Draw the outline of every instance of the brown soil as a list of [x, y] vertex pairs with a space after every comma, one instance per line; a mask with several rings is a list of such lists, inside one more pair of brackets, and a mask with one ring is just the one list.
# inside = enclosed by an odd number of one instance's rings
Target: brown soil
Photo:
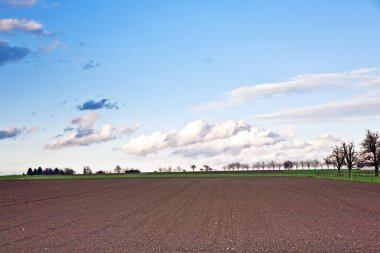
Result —
[[154, 251], [173, 252], [276, 252], [380, 252], [380, 185], [305, 178], [282, 178], [266, 177], [262, 178], [161, 179], [63, 180], [0, 181], [0, 252], [150, 252]]

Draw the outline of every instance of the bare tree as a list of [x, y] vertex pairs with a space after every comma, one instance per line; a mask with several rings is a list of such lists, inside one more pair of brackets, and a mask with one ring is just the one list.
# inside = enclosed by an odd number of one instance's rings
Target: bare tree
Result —
[[299, 161], [293, 161], [293, 164], [296, 170], [297, 170], [300, 164]]
[[242, 168], [247, 170], [248, 171], [250, 167], [249, 164], [242, 164], [242, 166], [241, 164]]
[[331, 164], [332, 166], [331, 156], [327, 156], [329, 157], [326, 157], [322, 160], [324, 160], [324, 163], [326, 166], [328, 170]]
[[300, 165], [303, 171], [305, 165], [305, 161], [301, 160], [300, 163]]
[[308, 160], [306, 161], [305, 162], [306, 167], [307, 165], [308, 170], [310, 170], [310, 168], [312, 165], [312, 161]]
[[367, 130], [365, 138], [361, 144], [362, 150], [362, 155], [365, 160], [370, 161], [374, 164], [375, 168], [375, 176], [379, 176], [379, 172], [380, 154], [380, 137], [378, 132], [372, 132], [369, 130]]
[[284, 162], [283, 165], [286, 170], [291, 170], [293, 168], [294, 164], [292, 161], [288, 160]]
[[344, 156], [345, 164], [347, 167], [348, 168], [350, 177], [351, 177], [352, 173], [352, 169], [357, 166], [357, 165], [359, 161], [359, 156], [357, 152], [355, 150], [354, 145], [351, 141], [350, 143], [342, 142], [342, 148]]
[[241, 169], [241, 164], [238, 162], [234, 162], [236, 163], [232, 163], [228, 165], [231, 170], [232, 168], [233, 172], [236, 168], [237, 171], [240, 167]]
[[122, 169], [121, 166], [117, 165], [114, 170], [114, 173], [121, 173]]
[[345, 163], [345, 159], [344, 152], [343, 153], [342, 147], [335, 145], [332, 149], [332, 153], [328, 158], [333, 166], [337, 169], [339, 174], [341, 169]]
[[205, 164], [204, 166], [203, 164], [203, 166], [205, 170], [206, 171], [210, 171], [213, 169], [211, 167]]
[[318, 165], [319, 167], [320, 162], [319, 161], [315, 159], [316, 160], [312, 160], [311, 163], [315, 170], [316, 168], [317, 170]]
[[260, 164], [262, 169], [264, 170], [266, 166], [267, 166], [265, 162], [261, 162], [261, 164]]
[[251, 166], [251, 167], [253, 170], [257, 169], [258, 170], [259, 169], [261, 165], [260, 162], [255, 162], [257, 163], [253, 163]]
[[276, 166], [276, 162], [272, 160], [272, 162], [271, 160], [268, 164], [268, 170], [270, 166], [272, 169], [273, 170], [274, 170]]
[[197, 166], [193, 164], [192, 166], [191, 164], [191, 168], [193, 171], [194, 172]]
[[87, 175], [91, 175], [92, 173], [92, 171], [89, 166], [85, 166], [83, 170], [83, 174]]

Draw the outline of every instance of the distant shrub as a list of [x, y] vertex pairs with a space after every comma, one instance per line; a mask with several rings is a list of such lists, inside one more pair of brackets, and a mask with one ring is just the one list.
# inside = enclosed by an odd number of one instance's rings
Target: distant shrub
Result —
[[140, 170], [138, 169], [129, 169], [131, 170], [126, 170], [125, 173], [140, 173]]
[[65, 168], [63, 171], [65, 175], [74, 175], [75, 173], [75, 171], [74, 170], [69, 168]]

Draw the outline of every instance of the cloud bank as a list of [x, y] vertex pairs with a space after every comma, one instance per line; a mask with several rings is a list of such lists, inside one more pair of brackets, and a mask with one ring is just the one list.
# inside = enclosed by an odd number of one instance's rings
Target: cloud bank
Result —
[[92, 144], [106, 142], [118, 138], [122, 137], [124, 135], [130, 135], [137, 131], [142, 125], [137, 125], [134, 127], [129, 128], [128, 127], [129, 131], [124, 130], [127, 128], [115, 128], [110, 124], [106, 124], [102, 126], [98, 129], [94, 129], [94, 125], [100, 115], [94, 113], [91, 113], [72, 119], [71, 123], [76, 126], [73, 128], [65, 128], [64, 135], [60, 135], [54, 140], [43, 148], [48, 149], [58, 149], [75, 146], [88, 146]]
[[319, 122], [344, 121], [351, 120], [357, 120], [380, 116], [380, 98], [372, 97], [364, 97], [366, 98], [353, 99], [341, 101], [314, 106], [299, 108], [295, 108], [279, 112], [252, 116], [252, 120], [267, 120], [291, 122], [298, 121], [302, 121], [303, 123], [312, 122], [310, 123]]
[[108, 109], [118, 109], [117, 103], [116, 102], [112, 103], [108, 100], [110, 99], [101, 99], [100, 101], [96, 101], [92, 99], [90, 99], [82, 104], [77, 106], [77, 109], [81, 111], [85, 110], [89, 110]]
[[299, 75], [286, 81], [274, 83], [263, 83], [250, 86], [243, 86], [225, 93], [221, 101], [208, 103], [197, 106], [195, 109], [200, 110], [212, 110], [235, 106], [246, 103], [252, 103], [256, 102], [260, 99], [278, 97], [287, 95], [307, 92], [334, 87], [345, 89], [352, 87], [372, 88], [380, 86], [380, 69], [374, 68], [366, 68], [346, 72], [334, 73]]
[[297, 136], [294, 131], [289, 131], [277, 132], [260, 128], [243, 121], [225, 121], [218, 124], [210, 124], [202, 119], [188, 123], [183, 129], [164, 132], [157, 132], [147, 135], [140, 135], [119, 148], [127, 153], [139, 156], [145, 156], [153, 153], [157, 154], [164, 151], [187, 158], [207, 158], [208, 161], [217, 164], [222, 164], [227, 162], [238, 161], [251, 162], [259, 160], [284, 159], [296, 159], [319, 158], [327, 153], [332, 145], [341, 140], [333, 135], [326, 134], [318, 137], [312, 140], [305, 140]]

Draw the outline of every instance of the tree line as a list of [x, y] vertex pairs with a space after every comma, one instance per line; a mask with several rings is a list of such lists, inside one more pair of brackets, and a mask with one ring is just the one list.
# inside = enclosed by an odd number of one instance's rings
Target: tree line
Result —
[[246, 170], [248, 171], [249, 169], [256, 170], [273, 170], [282, 169], [282, 168], [286, 170], [296, 169], [311, 169], [324, 168], [322, 167], [326, 165], [324, 163], [318, 160], [309, 160], [295, 161], [287, 160], [283, 162], [277, 162], [273, 160], [268, 162], [263, 161], [259, 161], [255, 163], [252, 164], [235, 162], [236, 163], [231, 163], [227, 165], [223, 166], [223, 170], [226, 171], [233, 171]]
[[[325, 169], [323, 168], [330, 169], [330, 168], [337, 169], [339, 173], [342, 168], [348, 168], [350, 176], [353, 169], [368, 166], [375, 167], [375, 175], [378, 176], [380, 161], [380, 140], [379, 133], [367, 130], [364, 140], [360, 144], [361, 149], [358, 153], [353, 142], [343, 142], [339, 145], [333, 146], [329, 155], [321, 160], [316, 159], [310, 160], [300, 160], [296, 161], [292, 160], [280, 161], [259, 161], [252, 164], [246, 163], [234, 162], [223, 166], [223, 170], [225, 171], [264, 170], [279, 170], [283, 169], [286, 170]], [[158, 172], [187, 172], [179, 166], [174, 168], [170, 167], [159, 167]], [[216, 171], [216, 170], [207, 165], [205, 165], [198, 167], [194, 164], [189, 167], [194, 173], [197, 169], [200, 171]]]
[[367, 130], [364, 140], [360, 143], [361, 149], [359, 152], [355, 150], [355, 146], [353, 142], [343, 142], [339, 145], [333, 146], [331, 154], [324, 159], [325, 163], [333, 165], [340, 172], [344, 165], [349, 171], [350, 176], [353, 168], [364, 166], [371, 166], [375, 168], [375, 176], [379, 176], [380, 150], [380, 137], [378, 132], [374, 132]]
[[74, 175], [76, 172], [74, 170], [69, 168], [59, 169], [57, 167], [53, 169], [52, 168], [48, 168], [42, 169], [42, 167], [37, 167], [39, 168], [33, 168], [35, 169], [29, 168], [27, 171], [27, 175], [33, 176], [34, 175]]
[[[95, 172], [95, 174], [109, 174], [114, 173], [118, 174], [123, 173], [139, 173], [141, 172], [140, 169], [134, 168], [122, 168], [122, 167], [118, 165], [112, 170], [106, 170], [108, 171], [100, 170]], [[94, 174], [89, 166], [85, 166], [83, 169], [83, 174], [85, 175], [89, 175]]]
[[347, 168], [351, 176], [352, 169], [367, 166], [371, 166], [375, 168], [375, 175], [379, 176], [380, 154], [380, 137], [378, 132], [374, 132], [367, 130], [364, 140], [360, 144], [361, 150], [357, 152], [353, 142], [343, 142], [339, 145], [333, 146], [330, 154], [321, 161], [317, 159], [309, 160], [293, 161], [289, 160], [282, 162], [277, 162], [273, 160], [268, 162], [257, 162], [252, 164], [236, 162], [223, 166], [223, 170], [228, 171], [249, 170], [250, 168], [254, 170], [268, 170], [272, 169], [272, 170], [284, 168], [286, 170], [299, 169], [316, 169], [318, 168], [323, 169], [325, 166], [328, 170], [331, 167], [338, 170], [339, 174], [342, 168]]

